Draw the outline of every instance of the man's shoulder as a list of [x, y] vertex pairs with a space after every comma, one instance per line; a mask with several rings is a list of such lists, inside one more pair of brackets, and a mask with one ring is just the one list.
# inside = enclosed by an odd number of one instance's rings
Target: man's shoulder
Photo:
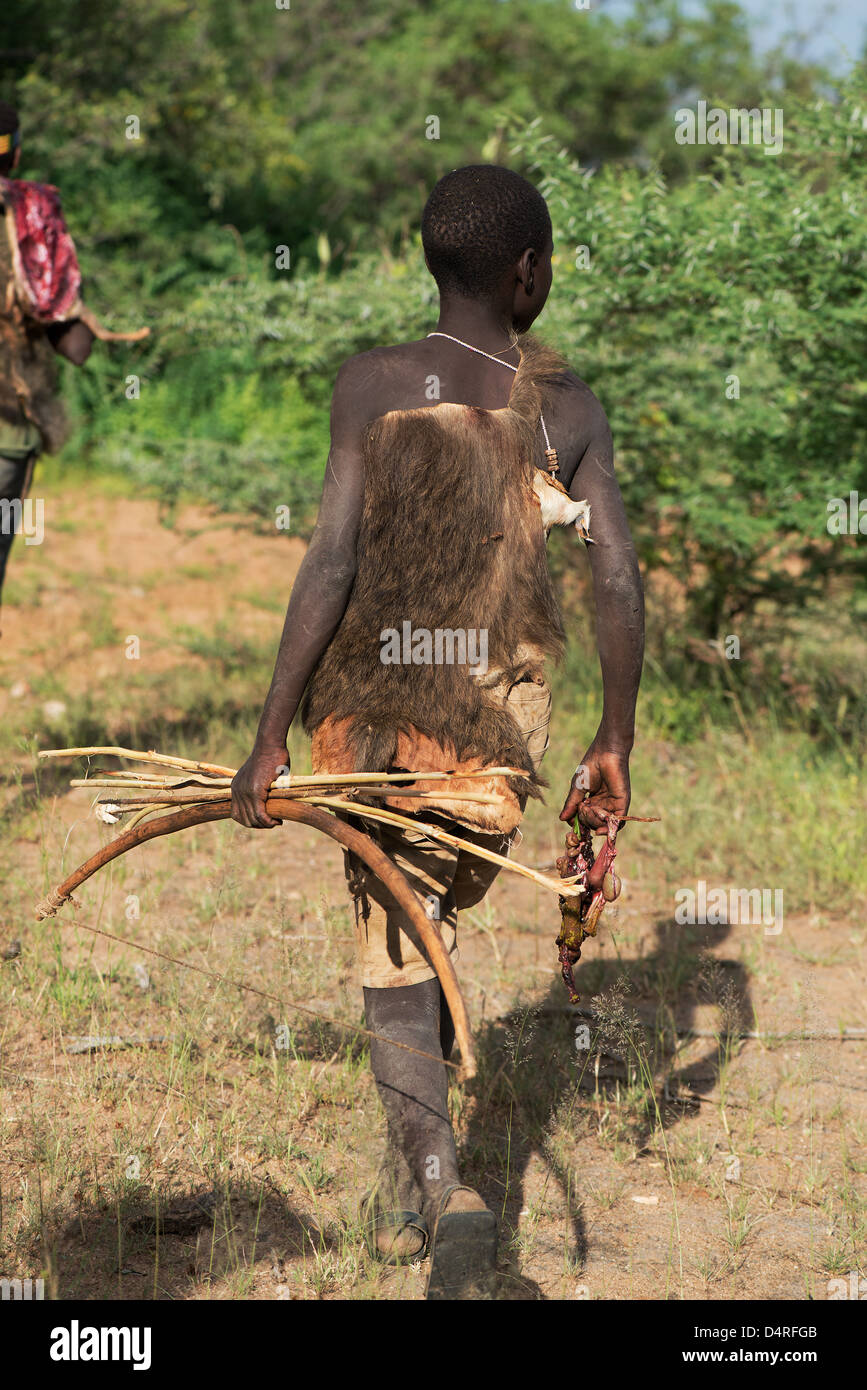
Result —
[[340, 410], [362, 415], [371, 420], [384, 413], [399, 399], [408, 385], [417, 380], [420, 359], [424, 349], [425, 340], [375, 347], [347, 358], [339, 369], [335, 380], [333, 407]]
[[571, 423], [585, 426], [589, 432], [594, 433], [608, 428], [607, 415], [601, 402], [589, 385], [572, 370], [568, 368], [562, 374], [561, 400], [564, 413], [568, 415]]
[[344, 360], [337, 373], [336, 384], [354, 384], [360, 380], [369, 381], [381, 375], [391, 376], [403, 368], [411, 369], [426, 344], [426, 340], [422, 339], [389, 345], [377, 346], [356, 354]]

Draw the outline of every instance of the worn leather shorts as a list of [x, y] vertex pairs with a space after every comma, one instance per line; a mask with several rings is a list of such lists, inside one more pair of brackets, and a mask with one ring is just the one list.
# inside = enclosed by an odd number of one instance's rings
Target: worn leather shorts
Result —
[[[362, 828], [373, 835], [421, 899], [453, 959], [458, 960], [457, 933], [458, 912], [480, 903], [501, 868], [469, 853], [432, 840], [422, 833], [365, 821]], [[355, 929], [362, 982], [365, 987], [385, 988], [415, 984], [436, 976], [411, 920], [379, 881], [354, 854], [346, 852], [346, 876], [355, 904]], [[551, 708], [551, 691], [542, 677], [525, 677], [501, 692], [523, 732], [534, 767], [538, 770], [547, 747]], [[519, 829], [506, 836], [483, 833], [432, 813], [424, 818], [464, 839], [507, 856], [520, 837]]]

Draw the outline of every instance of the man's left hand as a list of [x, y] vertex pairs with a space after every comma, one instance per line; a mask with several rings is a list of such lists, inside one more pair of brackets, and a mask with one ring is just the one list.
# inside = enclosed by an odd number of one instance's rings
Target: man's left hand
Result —
[[597, 830], [607, 830], [606, 813], [624, 817], [628, 812], [631, 796], [628, 751], [606, 748], [598, 740], [594, 740], [577, 769], [559, 819], [571, 824], [581, 808], [581, 822]]

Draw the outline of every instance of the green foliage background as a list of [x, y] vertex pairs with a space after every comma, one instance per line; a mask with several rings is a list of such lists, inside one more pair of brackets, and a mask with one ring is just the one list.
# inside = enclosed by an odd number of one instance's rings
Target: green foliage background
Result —
[[[83, 372], [63, 371], [74, 431], [61, 463], [122, 472], [171, 504], [190, 493], [272, 525], [275, 506], [289, 503], [296, 525], [312, 521], [328, 446], [328, 397], [339, 362], [363, 348], [425, 332], [437, 314], [434, 287], [423, 266], [417, 227], [426, 191], [443, 171], [465, 161], [500, 160], [534, 177], [550, 201], [556, 240], [555, 290], [538, 327], [594, 389], [611, 417], [624, 492], [645, 570], [669, 579], [678, 604], [653, 631], [652, 659], [680, 688], [724, 681], [713, 662], [695, 662], [688, 643], [716, 644], [729, 632], [774, 634], [760, 663], [735, 663], [739, 684], [796, 689], [807, 675], [820, 706], [846, 698], [850, 731], [864, 715], [863, 638], [864, 537], [828, 537], [827, 499], [867, 488], [867, 242], [863, 169], [867, 147], [867, 76], [862, 63], [842, 82], [782, 50], [757, 58], [739, 7], [713, 0], [698, 14], [673, 0], [652, 0], [618, 21], [559, 0], [322, 1], [284, 11], [253, 1], [153, 0], [119, 8], [110, 0], [10, 0], [0, 20], [6, 96], [22, 109], [25, 174], [59, 184], [94, 308], [115, 326], [151, 322], [154, 337], [140, 348], [98, 347]], [[783, 153], [745, 146], [679, 146], [674, 139], [674, 110], [702, 98], [710, 105], [782, 107]], [[837, 626], [836, 656], [816, 636], [832, 612]], [[125, 398], [126, 377], [141, 377], [140, 399]], [[277, 270], [276, 247], [290, 248], [291, 270]], [[440, 119], [440, 139], [424, 138], [429, 116]], [[139, 118], [141, 139], [125, 138], [130, 115]], [[577, 247], [588, 247], [589, 267], [576, 265]]]

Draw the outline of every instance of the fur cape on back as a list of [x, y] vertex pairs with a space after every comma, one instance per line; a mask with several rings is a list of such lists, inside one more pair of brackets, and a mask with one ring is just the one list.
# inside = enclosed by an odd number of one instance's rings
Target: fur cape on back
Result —
[[[524, 674], [541, 675], [544, 659], [560, 657], [564, 635], [548, 569], [540, 504], [533, 487], [539, 416], [547, 389], [563, 374], [563, 359], [530, 338], [525, 338], [507, 407], [492, 411], [454, 404], [387, 412], [367, 428], [363, 453], [365, 488], [355, 581], [342, 622], [310, 679], [302, 711], [304, 727], [312, 736], [315, 771], [461, 770], [506, 766], [524, 770], [522, 778], [469, 779], [449, 786], [498, 795], [499, 807], [444, 800], [423, 805], [483, 830], [506, 832], [518, 824], [527, 795], [538, 795], [538, 781], [523, 735], [505, 701], [505, 691]], [[449, 660], [450, 638], [437, 642], [437, 632], [465, 635], [470, 661]], [[419, 801], [396, 796], [385, 801], [396, 810], [419, 811]], [[414, 788], [442, 792], [442, 783], [417, 781]], [[487, 641], [487, 667], [478, 655]]]

